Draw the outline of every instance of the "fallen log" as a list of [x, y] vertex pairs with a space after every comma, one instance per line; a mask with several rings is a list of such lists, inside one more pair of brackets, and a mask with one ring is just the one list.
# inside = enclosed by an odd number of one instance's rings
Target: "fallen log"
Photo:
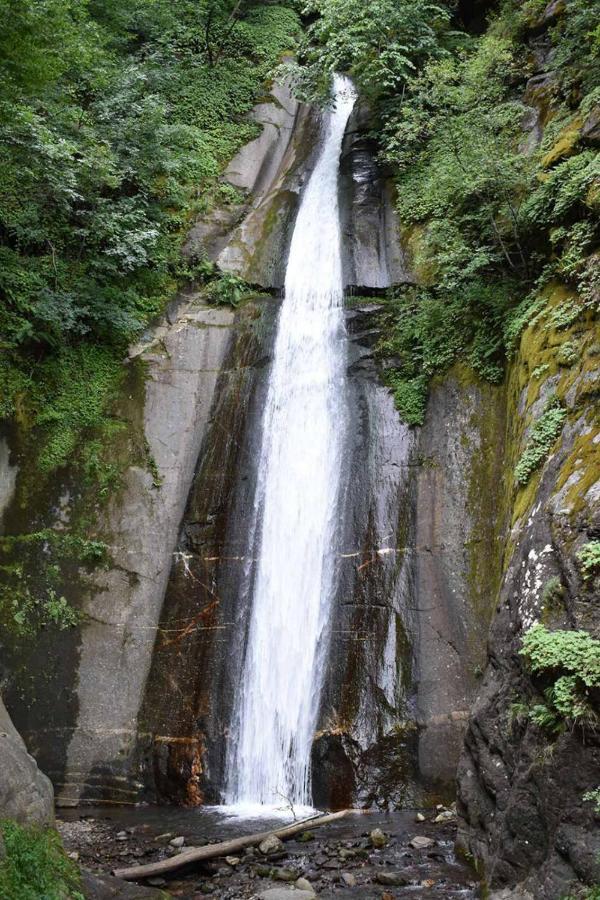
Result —
[[304, 831], [309, 824], [311, 829], [323, 826], [347, 816], [352, 810], [342, 810], [334, 813], [308, 818], [279, 829], [274, 829], [199, 847], [192, 847], [172, 857], [153, 863], [113, 870], [112, 875], [125, 880], [132, 881], [161, 875], [175, 871], [189, 864], [234, 854], [248, 847], [257, 845], [272, 834], [284, 840]]

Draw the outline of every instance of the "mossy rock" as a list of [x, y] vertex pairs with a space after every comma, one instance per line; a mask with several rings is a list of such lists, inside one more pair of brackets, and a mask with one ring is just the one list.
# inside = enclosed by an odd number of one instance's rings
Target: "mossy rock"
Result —
[[577, 116], [566, 124], [559, 134], [557, 139], [552, 147], [542, 158], [541, 162], [542, 168], [549, 168], [557, 162], [567, 158], [575, 152], [581, 136], [581, 129], [583, 124], [583, 120], [581, 116]]

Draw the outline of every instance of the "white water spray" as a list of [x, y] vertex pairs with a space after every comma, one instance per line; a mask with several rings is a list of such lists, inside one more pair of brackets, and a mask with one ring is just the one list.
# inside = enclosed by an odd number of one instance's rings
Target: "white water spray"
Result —
[[230, 805], [305, 806], [310, 804], [310, 752], [317, 720], [324, 665], [329, 614], [336, 564], [336, 515], [340, 481], [341, 457], [346, 419], [345, 336], [342, 305], [343, 288], [338, 201], [338, 168], [344, 131], [356, 97], [350, 81], [336, 75], [334, 82], [335, 108], [327, 116], [321, 153], [303, 194], [293, 234], [285, 281], [285, 296], [280, 313], [263, 423], [255, 509], [260, 525], [260, 545], [246, 655], [226, 770], [226, 803]]

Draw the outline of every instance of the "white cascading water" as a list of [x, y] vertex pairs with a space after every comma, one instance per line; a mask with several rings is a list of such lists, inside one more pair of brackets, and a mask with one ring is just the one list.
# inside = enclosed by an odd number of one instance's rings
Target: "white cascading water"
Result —
[[310, 756], [323, 678], [329, 614], [336, 564], [336, 517], [346, 416], [345, 366], [346, 362], [338, 189], [339, 158], [346, 124], [355, 101], [354, 89], [346, 77], [334, 77], [335, 106], [327, 116], [320, 155], [303, 194], [292, 238], [264, 415], [255, 510], [260, 522], [259, 552], [245, 662], [227, 763], [225, 803], [243, 808], [311, 805]]

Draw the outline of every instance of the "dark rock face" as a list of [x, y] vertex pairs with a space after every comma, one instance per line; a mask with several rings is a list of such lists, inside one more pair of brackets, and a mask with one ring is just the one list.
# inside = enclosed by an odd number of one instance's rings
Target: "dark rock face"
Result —
[[344, 285], [354, 289], [380, 289], [412, 280], [405, 261], [400, 238], [400, 231], [394, 201], [394, 190], [392, 181], [377, 163], [375, 142], [367, 136], [373, 125], [368, 109], [359, 100], [350, 118], [343, 144], [340, 165], [340, 211], [343, 240]]
[[[538, 386], [527, 375], [547, 352], [548, 332], [543, 322], [531, 325], [523, 336], [520, 355], [514, 364], [509, 385], [508, 408], [519, 412], [509, 421], [508, 470], [496, 502], [505, 504], [509, 514], [503, 574], [496, 615], [489, 636], [489, 662], [469, 723], [458, 775], [459, 844], [482, 863], [492, 886], [508, 892], [497, 896], [528, 896], [540, 900], [558, 900], [584, 885], [595, 885], [600, 879], [600, 832], [592, 803], [583, 800], [583, 794], [597, 785], [600, 768], [600, 738], [597, 731], [576, 726], [556, 736], [532, 723], [526, 708], [543, 701], [544, 679], [530, 676], [519, 653], [523, 633], [538, 620], [552, 628], [598, 630], [598, 581], [582, 582], [576, 555], [583, 543], [600, 535], [600, 463], [595, 445], [598, 439], [595, 418], [598, 379], [593, 330], [575, 332], [580, 342], [578, 365], [560, 370]], [[550, 390], [556, 391], [570, 414], [555, 448], [538, 476], [534, 475], [526, 488], [514, 489], [511, 470], [523, 449], [532, 421], [540, 414]], [[562, 595], [550, 599], [544, 589], [551, 578], [560, 580]], [[569, 333], [560, 336], [560, 340], [575, 339]]]
[[600, 144], [600, 107], [595, 107], [588, 115], [583, 124], [581, 131], [581, 138], [588, 143], [595, 145]]

